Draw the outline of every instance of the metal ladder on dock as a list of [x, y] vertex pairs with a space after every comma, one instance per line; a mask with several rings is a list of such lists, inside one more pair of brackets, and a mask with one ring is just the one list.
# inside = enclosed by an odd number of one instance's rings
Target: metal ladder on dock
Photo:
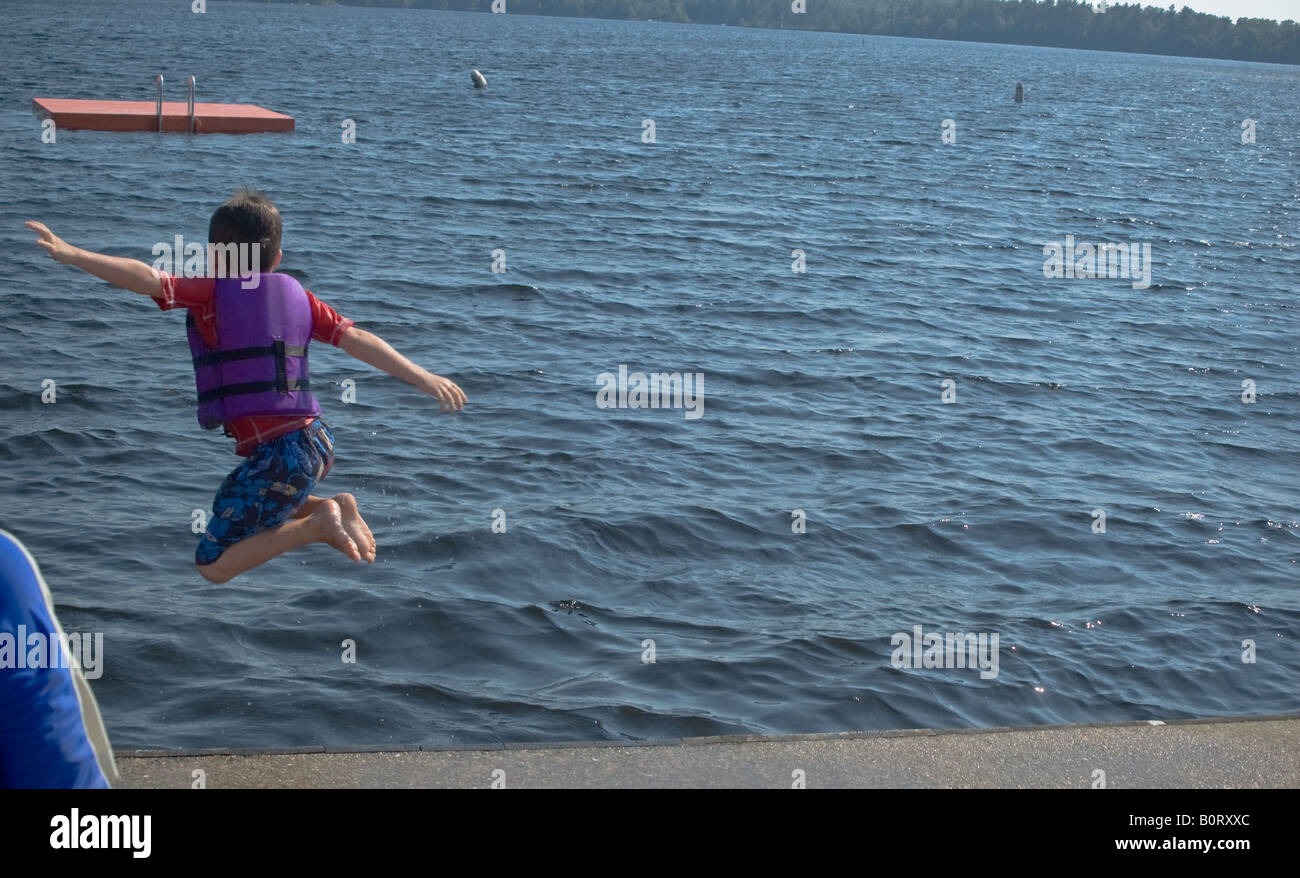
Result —
[[[164, 77], [161, 73], [156, 78], [156, 131], [163, 132], [163, 91]], [[189, 125], [188, 130], [191, 134], [195, 133], [195, 78], [192, 74], [188, 79], [188, 90], [187, 105]]]

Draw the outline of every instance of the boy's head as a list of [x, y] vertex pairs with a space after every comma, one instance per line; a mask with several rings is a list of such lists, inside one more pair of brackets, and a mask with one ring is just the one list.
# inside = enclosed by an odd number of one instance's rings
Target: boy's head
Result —
[[282, 222], [278, 210], [261, 191], [245, 187], [235, 190], [234, 196], [212, 214], [209, 227], [209, 243], [218, 245], [241, 244], [247, 245], [258, 244], [260, 251], [260, 265], [255, 268], [261, 272], [271, 272], [278, 265], [281, 255]]

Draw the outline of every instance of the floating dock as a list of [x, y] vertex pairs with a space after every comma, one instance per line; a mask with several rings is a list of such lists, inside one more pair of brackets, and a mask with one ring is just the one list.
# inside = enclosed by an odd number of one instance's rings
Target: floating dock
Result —
[[1300, 716], [1267, 717], [988, 729], [847, 732], [815, 735], [744, 735], [652, 741], [609, 741], [562, 744], [531, 743], [469, 746], [459, 749], [362, 751], [318, 746], [286, 750], [116, 751], [120, 788], [190, 788], [195, 768], [203, 770], [208, 788], [489, 788], [497, 778], [508, 788], [790, 788], [800, 776], [808, 788], [1090, 788], [1102, 783], [1108, 788], [1246, 788], [1300, 786]]
[[242, 104], [198, 103], [191, 105], [185, 102], [130, 101], [41, 98], [33, 98], [33, 110], [40, 115], [53, 119], [58, 129], [127, 132], [255, 133], [260, 132], [288, 132], [294, 130], [295, 124], [293, 117], [254, 105]]

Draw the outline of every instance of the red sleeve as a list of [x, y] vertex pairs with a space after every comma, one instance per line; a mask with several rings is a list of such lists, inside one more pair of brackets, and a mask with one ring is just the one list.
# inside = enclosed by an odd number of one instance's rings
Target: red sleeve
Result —
[[159, 272], [161, 287], [159, 295], [152, 297], [162, 311], [178, 308], [193, 308], [201, 311], [210, 304], [215, 288], [215, 278], [203, 277], [179, 278], [165, 272]]
[[354, 324], [353, 320], [342, 317], [333, 308], [316, 298], [311, 292], [307, 291], [312, 311], [313, 323], [312, 339], [335, 346], [340, 344], [344, 332]]

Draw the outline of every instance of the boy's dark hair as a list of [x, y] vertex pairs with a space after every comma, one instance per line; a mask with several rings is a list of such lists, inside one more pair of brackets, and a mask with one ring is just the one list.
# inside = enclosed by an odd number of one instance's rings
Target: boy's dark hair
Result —
[[280, 214], [274, 205], [261, 191], [246, 187], [241, 187], [235, 191], [231, 199], [222, 205], [212, 214], [209, 227], [209, 242], [213, 244], [251, 244], [256, 243], [260, 245], [260, 271], [269, 273], [281, 246], [282, 224]]

